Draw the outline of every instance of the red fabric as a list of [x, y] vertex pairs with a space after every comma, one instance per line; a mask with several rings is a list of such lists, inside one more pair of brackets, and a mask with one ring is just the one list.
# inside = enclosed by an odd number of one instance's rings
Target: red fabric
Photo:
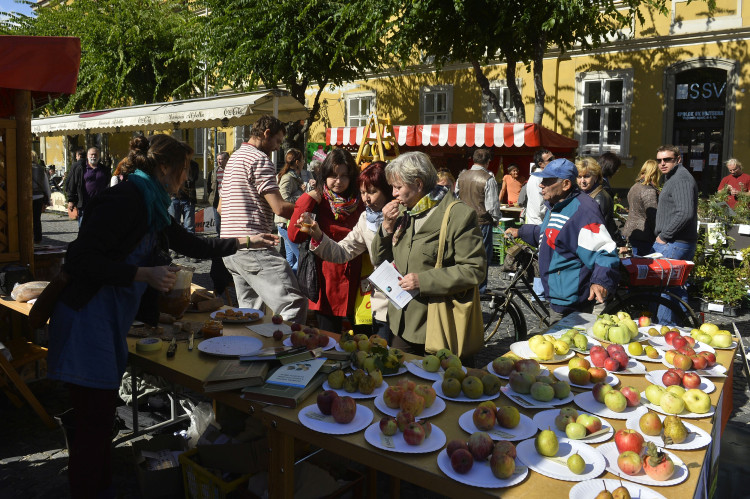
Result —
[[80, 38], [70, 37], [4, 36], [0, 36], [0, 109], [0, 117], [7, 117], [13, 114], [13, 95], [15, 90], [30, 90], [34, 108], [41, 106], [47, 101], [62, 94], [73, 94], [76, 88], [81, 55]]
[[[343, 264], [336, 264], [315, 258], [318, 265], [319, 273], [323, 277], [320, 287], [320, 296], [316, 302], [309, 301], [309, 309], [318, 311], [323, 314], [344, 317], [350, 316], [353, 311], [355, 296], [361, 277], [361, 255], [350, 262]], [[296, 201], [294, 213], [290, 220], [297, 221], [303, 212], [317, 213], [316, 220], [323, 232], [336, 242], [340, 241], [345, 238], [356, 224], [364, 207], [360, 202], [357, 209], [342, 220], [335, 220], [329, 204], [325, 200], [319, 204], [306, 192]], [[307, 239], [307, 234], [299, 231], [291, 222], [288, 228], [288, 236], [291, 241], [298, 244]]]
[[[728, 175], [722, 179], [717, 190], [720, 191], [728, 186], [730, 186], [743, 192], [747, 192], [750, 188], [750, 175], [743, 173], [738, 177], [734, 177], [732, 174]], [[737, 202], [737, 197], [730, 194], [727, 199], [728, 204], [733, 210]], [[743, 184], [741, 189], [740, 183]]]

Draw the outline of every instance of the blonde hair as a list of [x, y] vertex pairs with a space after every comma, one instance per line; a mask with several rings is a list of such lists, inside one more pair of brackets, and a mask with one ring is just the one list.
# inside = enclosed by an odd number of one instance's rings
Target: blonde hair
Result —
[[591, 175], [596, 178], [598, 182], [602, 180], [602, 171], [601, 167], [597, 161], [592, 157], [578, 157], [575, 161], [575, 165], [580, 176], [588, 172]]
[[445, 169], [442, 169], [437, 171], [437, 175], [438, 183], [442, 181], [446, 181], [450, 183], [450, 185], [455, 185], [455, 178], [450, 171]]
[[658, 163], [653, 158], [645, 161], [641, 168], [637, 180], [645, 185], [651, 185], [658, 188], [659, 186], [661, 176], [661, 172], [658, 167]]

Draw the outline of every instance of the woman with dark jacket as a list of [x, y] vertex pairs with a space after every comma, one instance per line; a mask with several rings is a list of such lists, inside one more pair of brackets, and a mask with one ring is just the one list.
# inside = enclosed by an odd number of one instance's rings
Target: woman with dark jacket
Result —
[[[126, 181], [102, 192], [90, 200], [77, 239], [68, 246], [64, 268], [70, 279], [54, 307], [49, 324], [48, 378], [68, 382], [74, 415], [75, 436], [70, 446], [69, 477], [72, 498], [114, 496], [111, 483], [111, 434], [117, 402], [117, 392], [128, 358], [126, 335], [135, 318], [152, 325], [158, 324], [157, 292], [168, 292], [177, 279], [169, 265], [168, 248], [194, 257], [207, 258], [234, 254], [240, 243], [238, 239], [202, 239], [188, 233], [167, 214], [170, 198], [185, 182], [192, 148], [166, 135], [156, 135], [149, 139], [138, 137], [132, 140], [128, 161], [133, 171]], [[253, 243], [264, 246], [273, 243], [273, 235], [256, 236]]]
[[650, 253], [655, 239], [654, 231], [661, 175], [657, 161], [650, 159], [645, 161], [633, 186], [629, 191], [627, 196], [629, 209], [628, 217], [621, 233], [626, 237], [632, 248], [634, 255], [645, 255]]
[[608, 232], [619, 248], [625, 245], [625, 241], [616, 225], [614, 218], [614, 206], [612, 198], [605, 188], [602, 176], [602, 169], [596, 160], [591, 157], [580, 157], [575, 160], [575, 165], [578, 171], [578, 184], [581, 190], [589, 195], [598, 205], [605, 222], [605, 226]]

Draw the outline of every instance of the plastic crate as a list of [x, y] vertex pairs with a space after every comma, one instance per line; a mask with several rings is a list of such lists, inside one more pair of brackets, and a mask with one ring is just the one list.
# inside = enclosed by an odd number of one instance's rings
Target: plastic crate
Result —
[[179, 455], [179, 461], [182, 467], [183, 479], [185, 494], [186, 499], [226, 499], [230, 493], [247, 483], [252, 474], [243, 475], [231, 482], [227, 482], [202, 466], [197, 462], [198, 456], [198, 449], [196, 448]]

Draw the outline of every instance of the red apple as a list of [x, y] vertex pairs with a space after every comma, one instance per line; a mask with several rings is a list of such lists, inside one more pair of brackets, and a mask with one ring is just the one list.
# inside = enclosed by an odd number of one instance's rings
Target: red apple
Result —
[[274, 324], [278, 325], [283, 323], [283, 318], [282, 316], [278, 314], [274, 314], [271, 319], [273, 324]]
[[317, 399], [317, 404], [318, 408], [322, 414], [327, 415], [331, 415], [333, 401], [338, 397], [338, 393], [333, 390], [326, 390], [318, 394]]
[[700, 352], [699, 354], [707, 359], [707, 367], [713, 367], [716, 363], [716, 357], [714, 353], [705, 351], [704, 352]]
[[673, 367], [672, 368], [668, 368], [668, 371], [677, 374], [680, 379], [680, 380], [684, 377], [685, 373], [686, 372], [682, 369]]
[[612, 358], [617, 361], [621, 369], [625, 369], [627, 366], [629, 362], [629, 358], [627, 354], [623, 352], [618, 352], [616, 353], [612, 357]]
[[679, 349], [683, 347], [688, 346], [688, 343], [686, 339], [682, 336], [677, 336], [673, 338], [672, 343], [673, 348], [679, 351]]
[[684, 346], [677, 349], [676, 348], [677, 352], [689, 357], [695, 354], [695, 350], [691, 347], [687, 345]]
[[412, 422], [407, 425], [403, 433], [403, 437], [406, 443], [413, 446], [420, 445], [424, 440], [425, 436], [425, 432], [421, 424], [416, 422]]
[[296, 322], [291, 324], [290, 328], [292, 332], [301, 331], [302, 329], [302, 325]]
[[684, 370], [688, 370], [692, 368], [692, 360], [686, 355], [679, 353], [674, 356], [673, 362], [675, 367]]
[[673, 341], [676, 337], [680, 336], [679, 332], [675, 331], [676, 330], [671, 330], [664, 335], [665, 341], [668, 345], [673, 345]]
[[397, 414], [396, 419], [398, 426], [399, 430], [403, 432], [408, 425], [414, 421], [414, 417], [411, 413], [404, 411], [400, 411]]
[[273, 333], [273, 339], [277, 341], [281, 341], [283, 338], [283, 331], [279, 330], [275, 330]]
[[329, 342], [329, 338], [328, 336], [323, 334], [319, 334], [316, 339], [317, 341], [317, 346], [320, 347], [325, 347], [327, 346]]
[[464, 474], [471, 470], [474, 460], [472, 455], [470, 451], [466, 449], [460, 448], [454, 451], [450, 456], [452, 469], [460, 474]]
[[495, 425], [496, 421], [495, 411], [486, 406], [479, 406], [474, 410], [473, 415], [473, 422], [477, 429], [481, 431], [488, 431], [492, 429]]
[[627, 429], [621, 429], [616, 432], [615, 437], [615, 442], [618, 452], [622, 453], [626, 451], [632, 451], [639, 455], [640, 454], [644, 444], [644, 439], [642, 435], [635, 430]]
[[612, 372], [618, 371], [620, 369], [620, 365], [618, 361], [611, 357], [604, 359], [604, 364], [603, 366], [607, 371]]
[[609, 358], [608, 354], [604, 348], [599, 346], [595, 346], [590, 350], [590, 354], [591, 362], [595, 367], [604, 367], [604, 363], [607, 358]]
[[454, 451], [460, 449], [464, 449], [468, 452], [468, 446], [465, 440], [455, 439], [448, 442], [446, 449], [448, 456], [451, 457]]
[[640, 405], [640, 397], [641, 399], [640, 393], [637, 389], [631, 386], [625, 386], [620, 389], [620, 391], [625, 397], [627, 401], [627, 407], [635, 407]]
[[680, 377], [674, 372], [667, 371], [663, 374], [662, 378], [662, 382], [666, 387], [674, 385], [680, 385], [681, 381]]
[[305, 345], [308, 350], [313, 350], [318, 347], [318, 344], [317, 335], [313, 334], [307, 334], [305, 340]]
[[469, 438], [468, 442], [467, 442], [469, 450], [475, 460], [480, 461], [486, 460], [492, 452], [494, 447], [494, 443], [488, 433], [479, 431], [481, 432], [474, 432]]
[[694, 347], [696, 343], [696, 341], [693, 337], [687, 336], [683, 336], [687, 342], [689, 346]]
[[384, 416], [379, 423], [379, 427], [382, 433], [388, 436], [393, 436], [399, 431], [398, 426], [396, 419], [390, 416]]
[[621, 471], [632, 476], [636, 475], [642, 470], [642, 461], [639, 453], [631, 451], [627, 451], [620, 454], [617, 460], [617, 464]]
[[514, 444], [508, 441], [502, 440], [496, 442], [493, 450], [493, 454], [507, 454], [511, 456], [514, 460], [517, 454], [516, 448]]
[[413, 391], [416, 387], [416, 383], [410, 380], [406, 379], [402, 379], [398, 381], [397, 386], [401, 387], [402, 391], [406, 392], [407, 391]]
[[396, 409], [400, 407], [400, 403], [404, 392], [400, 386], [388, 386], [383, 394], [383, 400], [387, 407], [392, 409]]
[[597, 383], [602, 382], [606, 379], [607, 373], [603, 368], [597, 367], [592, 367], [588, 369], [590, 376], [590, 383]]
[[353, 420], [356, 414], [356, 402], [350, 396], [336, 397], [333, 401], [331, 409], [331, 414], [336, 422], [342, 424], [348, 424]]
[[691, 356], [690, 356], [693, 366], [694, 369], [701, 370], [706, 368], [708, 364], [708, 363], [707, 359], [703, 356], [701, 356], [696, 354]]
[[651, 325], [651, 318], [647, 316], [640, 316], [638, 319], [638, 326], [641, 327], [647, 327]]
[[700, 376], [696, 373], [692, 372], [688, 372], [683, 376], [682, 382], [683, 386], [687, 389], [697, 388], [700, 386], [701, 382]]

